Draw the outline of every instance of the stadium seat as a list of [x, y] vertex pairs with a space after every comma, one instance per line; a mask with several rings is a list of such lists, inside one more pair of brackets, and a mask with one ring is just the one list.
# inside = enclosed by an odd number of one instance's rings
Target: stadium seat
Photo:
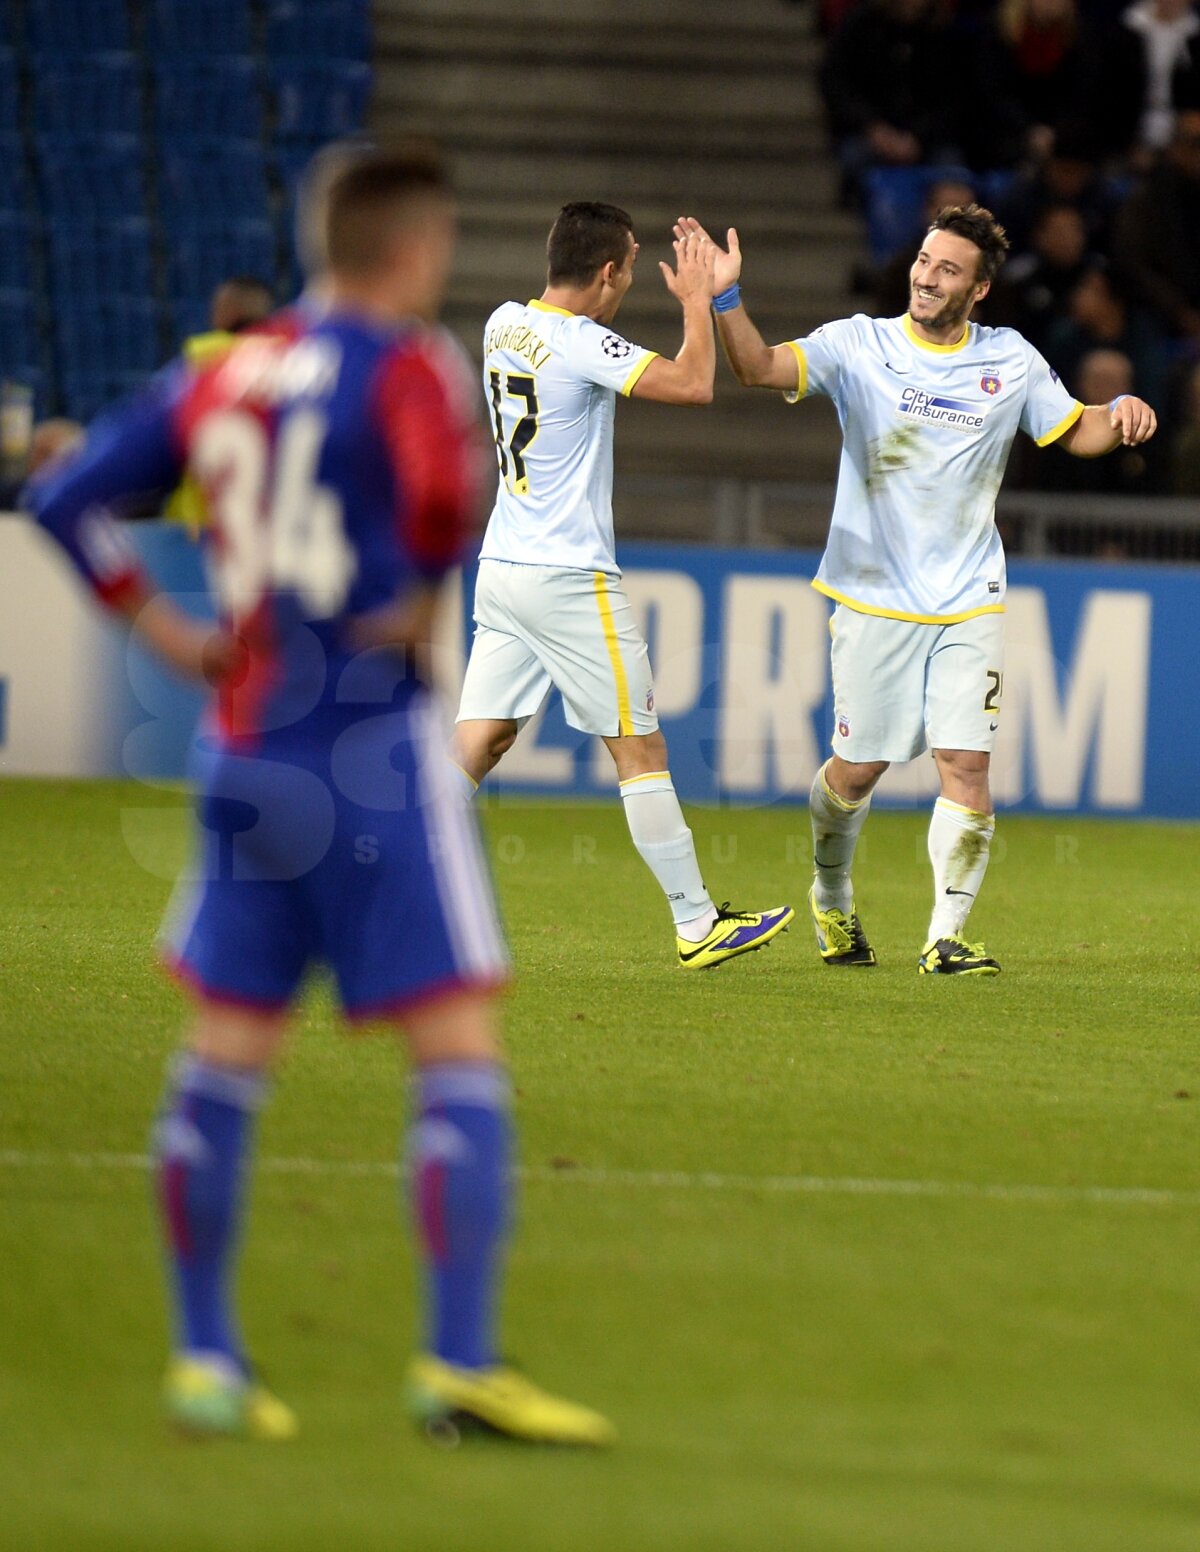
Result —
[[77, 213], [73, 216], [54, 215], [48, 223], [51, 277], [57, 305], [78, 297], [95, 299], [116, 295], [144, 297], [154, 294], [151, 224], [143, 218], [131, 217], [100, 221], [83, 219]]
[[30, 191], [26, 170], [23, 144], [17, 136], [9, 134], [0, 134], [0, 210], [15, 213], [28, 213]]
[[136, 60], [130, 54], [97, 54], [85, 60], [62, 59], [42, 67], [35, 75], [36, 122], [39, 132], [86, 137], [109, 133], [137, 135], [142, 131], [142, 99], [140, 74]]
[[370, 57], [370, 27], [368, 6], [361, 0], [269, 0], [267, 11], [267, 52], [274, 59], [293, 59], [320, 62], [335, 60], [367, 62]]
[[0, 289], [0, 359], [6, 371], [37, 360], [38, 353], [38, 334], [32, 299], [27, 291], [15, 289]]
[[130, 134], [84, 138], [39, 136], [36, 146], [38, 177], [47, 210], [52, 219], [57, 215], [144, 216], [146, 207], [142, 140]]
[[258, 139], [263, 134], [263, 105], [262, 84], [257, 64], [253, 58], [210, 56], [159, 60], [155, 67], [155, 115], [159, 133], [164, 139], [176, 141], [202, 133], [207, 126], [233, 138]]
[[0, 49], [0, 134], [15, 136], [20, 134], [22, 126], [19, 85], [15, 56], [10, 49]]
[[146, 7], [146, 45], [152, 56], [208, 54], [250, 55], [254, 51], [253, 16], [254, 6], [246, 0], [148, 0]]
[[28, 214], [4, 211], [0, 213], [0, 289], [27, 290], [31, 289], [33, 276], [31, 258], [35, 236], [35, 226]]
[[209, 139], [205, 140], [190, 139], [164, 145], [160, 165], [160, 194], [165, 220], [212, 219], [262, 219], [270, 212], [270, 195], [264, 151], [260, 140]]
[[270, 69], [275, 100], [277, 133], [282, 140], [317, 145], [329, 140], [344, 138], [359, 133], [364, 122], [371, 83], [371, 69], [366, 64], [349, 62], [310, 63], [294, 60], [273, 60]]
[[34, 53], [45, 56], [131, 50], [132, 45], [128, 11], [124, 0], [43, 0], [26, 6], [28, 42]]
[[158, 308], [154, 302], [141, 297], [108, 296], [94, 299], [82, 304], [60, 302], [56, 308], [59, 358], [66, 374], [135, 374], [153, 371], [161, 361]]
[[176, 220], [169, 224], [166, 233], [169, 281], [172, 296], [177, 299], [207, 300], [217, 285], [234, 275], [255, 275], [271, 286], [275, 279], [278, 255], [275, 233], [269, 220], [253, 220], [205, 222]]
[[868, 241], [872, 262], [882, 264], [920, 232], [923, 202], [931, 184], [944, 178], [973, 183], [972, 173], [960, 166], [917, 166], [913, 167], [877, 167], [869, 169], [864, 176]]
[[63, 372], [62, 385], [65, 412], [74, 419], [87, 422], [119, 401], [143, 388], [152, 374], [148, 372], [93, 371], [89, 372]]

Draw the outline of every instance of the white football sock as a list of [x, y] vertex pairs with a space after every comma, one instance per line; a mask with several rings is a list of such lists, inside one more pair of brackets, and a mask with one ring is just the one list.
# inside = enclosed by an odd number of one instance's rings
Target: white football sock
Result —
[[995, 827], [994, 815], [972, 810], [939, 797], [934, 806], [928, 834], [928, 850], [934, 876], [934, 904], [927, 941], [932, 942], [944, 937], [960, 935], [980, 888], [988, 866], [990, 846]]
[[678, 935], [696, 943], [706, 936], [715, 921], [717, 913], [701, 877], [691, 831], [686, 824], [668, 771], [639, 775], [620, 783], [620, 794], [633, 843], [666, 895]]
[[457, 792], [464, 804], [471, 804], [478, 790], [479, 785], [458, 762], [448, 756], [453, 781]]
[[811, 788], [809, 803], [812, 828], [814, 867], [814, 899], [818, 908], [825, 911], [836, 909], [850, 916], [853, 904], [851, 868], [858, 837], [869, 811], [871, 794], [855, 802], [842, 798], [829, 787], [825, 778], [826, 766], [821, 766]]

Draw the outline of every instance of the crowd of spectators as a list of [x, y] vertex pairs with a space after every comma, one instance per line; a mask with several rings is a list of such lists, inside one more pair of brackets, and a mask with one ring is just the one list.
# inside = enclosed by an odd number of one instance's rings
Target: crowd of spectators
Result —
[[[1200, 495], [1200, 0], [824, 0], [821, 10], [827, 41], [821, 83], [847, 202], [863, 205], [875, 247], [891, 222], [894, 253], [876, 251], [872, 271], [860, 277], [878, 314], [895, 314], [907, 305], [907, 276], [917, 242], [934, 210], [974, 198], [991, 207], [1010, 233], [1010, 261], [975, 316], [983, 323], [1016, 327], [1043, 352], [1077, 397], [1096, 403], [1133, 390], [1156, 406], [1161, 436], [1135, 455], [1099, 460], [1028, 458], [1018, 475], [1047, 490]], [[910, 198], [909, 224], [894, 224]]]

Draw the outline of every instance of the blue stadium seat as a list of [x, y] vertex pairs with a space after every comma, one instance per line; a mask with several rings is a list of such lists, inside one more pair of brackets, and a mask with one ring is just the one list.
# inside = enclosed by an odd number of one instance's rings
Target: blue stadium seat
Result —
[[191, 336], [206, 333], [211, 329], [210, 312], [210, 299], [189, 298], [191, 297], [177, 300], [172, 303], [170, 311], [174, 343], [177, 349], [182, 347], [183, 342]]
[[354, 135], [361, 131], [365, 118], [372, 77], [370, 67], [364, 64], [347, 62], [310, 63], [294, 60], [273, 60], [271, 66], [271, 79], [275, 97], [277, 131], [281, 139], [313, 145]]
[[0, 289], [0, 358], [6, 370], [35, 362], [38, 355], [38, 337], [32, 297], [27, 291], [16, 289]]
[[146, 43], [152, 55], [234, 54], [249, 55], [254, 51], [253, 6], [248, 0], [148, 0], [146, 7]]
[[101, 221], [75, 216], [56, 215], [48, 224], [51, 277], [57, 305], [67, 305], [76, 296], [92, 300], [114, 296], [146, 297], [154, 293], [151, 228], [146, 219], [133, 217]]
[[140, 75], [134, 56], [118, 54], [97, 54], [87, 59], [61, 59], [40, 68], [35, 77], [36, 123], [40, 132], [84, 137], [107, 133], [140, 134], [142, 129], [142, 100]]
[[267, 11], [267, 52], [274, 59], [300, 59], [320, 62], [330, 60], [369, 61], [371, 50], [369, 9], [364, 0], [269, 0]]
[[75, 419], [85, 422], [91, 421], [95, 416], [144, 387], [151, 373], [147, 372], [93, 371], [71, 371], [62, 373], [62, 386], [66, 413]]
[[29, 185], [26, 169], [23, 143], [17, 136], [3, 133], [0, 137], [0, 210], [16, 213], [28, 212], [29, 207]]
[[178, 139], [217, 130], [220, 134], [243, 139], [261, 138], [263, 131], [263, 105], [262, 84], [257, 64], [252, 58], [211, 56], [160, 60], [155, 67], [156, 120], [163, 139]]
[[81, 304], [60, 304], [56, 310], [56, 330], [59, 359], [65, 373], [134, 374], [152, 372], [161, 362], [157, 308], [155, 302], [139, 297], [108, 297]]
[[8, 49], [0, 49], [0, 133], [7, 135], [19, 135], [22, 127], [20, 105], [19, 82], [14, 54]]
[[38, 0], [26, 7], [28, 41], [35, 53], [45, 56], [56, 56], [104, 51], [128, 51], [133, 47], [126, 0]]
[[0, 288], [7, 289], [29, 290], [32, 286], [33, 272], [31, 259], [35, 237], [34, 223], [26, 213], [0, 212]]
[[271, 197], [263, 148], [259, 140], [203, 139], [192, 139], [164, 145], [160, 165], [160, 195], [166, 220], [195, 218], [218, 219], [266, 218], [270, 212]]
[[146, 207], [142, 139], [128, 134], [82, 138], [40, 135], [35, 148], [39, 180], [49, 216], [133, 216], [144, 215]]
[[220, 221], [212, 224], [191, 220], [176, 219], [169, 224], [166, 234], [171, 295], [179, 299], [207, 300], [217, 285], [234, 275], [255, 275], [269, 285], [273, 283], [277, 266], [276, 238], [272, 225], [266, 220]]
[[882, 265], [899, 249], [912, 242], [921, 232], [922, 208], [927, 191], [933, 183], [945, 179], [974, 183], [972, 173], [960, 166], [915, 166], [911, 167], [877, 167], [869, 169], [864, 176], [868, 244], [872, 261]]

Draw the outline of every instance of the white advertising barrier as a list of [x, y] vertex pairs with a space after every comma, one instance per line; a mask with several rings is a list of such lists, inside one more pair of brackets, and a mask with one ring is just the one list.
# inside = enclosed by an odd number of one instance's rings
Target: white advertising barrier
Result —
[[[1010, 567], [1005, 675], [993, 785], [999, 807], [1200, 817], [1200, 568], [1014, 563]], [[623, 549], [626, 588], [650, 642], [657, 702], [677, 787], [688, 801], [763, 805], [802, 802], [830, 743], [828, 602], [809, 587], [817, 555], [627, 544]], [[0, 773], [132, 775], [145, 780], [182, 775], [199, 699], [121, 643], [50, 543], [21, 521], [0, 519]], [[611, 792], [615, 776], [604, 746], [567, 728], [556, 695], [526, 729], [497, 775], [504, 790], [582, 796]], [[204, 582], [198, 554], [182, 532], [161, 524], [138, 524], [130, 530], [151, 571], [187, 608], [204, 609]], [[453, 696], [469, 642], [470, 572], [445, 611], [440, 658], [442, 680]], [[926, 801], [937, 788], [933, 762], [926, 756], [887, 773], [878, 798], [900, 804]]]
[[120, 698], [113, 691], [124, 676], [125, 634], [94, 606], [57, 546], [27, 520], [0, 515], [0, 775], [76, 776], [117, 773], [126, 726], [114, 715]]

